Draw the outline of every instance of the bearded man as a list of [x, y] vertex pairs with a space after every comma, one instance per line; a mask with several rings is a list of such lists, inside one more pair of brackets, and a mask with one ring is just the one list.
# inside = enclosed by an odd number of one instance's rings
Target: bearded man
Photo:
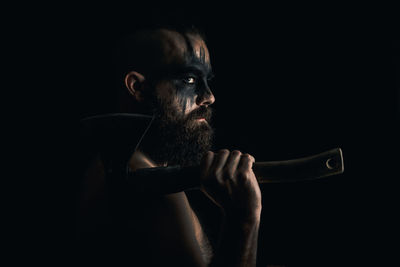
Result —
[[[138, 138], [130, 138], [134, 145], [128, 145], [130, 137], [123, 128], [112, 128], [107, 138], [101, 139], [106, 148], [93, 157], [85, 172], [79, 205], [78, 229], [81, 252], [87, 260], [137, 266], [256, 266], [257, 242], [261, 211], [261, 192], [256, 178], [252, 170], [254, 159], [251, 155], [224, 149], [212, 152], [213, 128], [209, 125], [212, 115], [211, 106], [216, 100], [208, 84], [213, 75], [208, 48], [202, 35], [196, 30], [179, 30], [167, 28], [153, 28], [140, 31], [121, 40], [116, 53], [117, 73], [122, 86], [118, 94], [116, 113], [151, 115], [151, 122]], [[217, 242], [212, 246], [201, 219], [189, 201], [186, 192], [177, 192], [166, 194], [153, 194], [139, 193], [123, 182], [127, 168], [132, 172], [145, 168], [152, 168], [173, 165], [187, 166], [200, 165], [200, 175], [201, 191], [221, 210], [222, 220]], [[104, 119], [101, 125], [116, 124]]]

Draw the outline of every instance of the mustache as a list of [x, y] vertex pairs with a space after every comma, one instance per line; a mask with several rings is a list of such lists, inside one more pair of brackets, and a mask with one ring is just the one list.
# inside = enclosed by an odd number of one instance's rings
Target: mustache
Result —
[[210, 121], [212, 117], [213, 113], [213, 111], [211, 108], [203, 106], [202, 106], [189, 113], [187, 120], [195, 120], [200, 118], [204, 118], [208, 121]]

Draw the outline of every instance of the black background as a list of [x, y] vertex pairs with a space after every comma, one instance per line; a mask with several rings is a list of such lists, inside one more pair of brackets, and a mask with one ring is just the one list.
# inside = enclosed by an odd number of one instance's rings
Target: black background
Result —
[[[216, 77], [211, 85], [216, 98], [214, 123], [217, 133], [215, 148], [239, 149], [252, 154], [260, 161], [289, 159], [314, 154], [340, 146], [344, 153], [345, 174], [317, 181], [294, 184], [262, 185], [263, 209], [259, 246], [259, 265], [264, 267], [268, 263], [313, 263], [323, 267], [337, 262], [346, 265], [373, 261], [386, 262], [394, 256], [395, 247], [388, 244], [389, 240], [398, 240], [395, 226], [397, 193], [394, 181], [399, 178], [398, 171], [399, 77], [399, 44], [394, 17], [373, 7], [292, 6], [282, 7], [205, 6], [198, 3], [179, 7], [165, 6], [143, 7], [135, 4], [124, 7], [101, 5], [92, 6], [66, 5], [36, 7], [32, 13], [28, 5], [9, 21], [18, 30], [11, 30], [11, 39], [16, 41], [7, 52], [17, 73], [12, 82], [18, 104], [8, 110], [20, 119], [12, 124], [18, 129], [17, 140], [25, 140], [33, 147], [29, 148], [27, 170], [37, 173], [28, 185], [35, 185], [34, 189], [19, 190], [15, 201], [26, 208], [27, 216], [18, 221], [16, 233], [27, 228], [22, 237], [31, 237], [24, 247], [36, 256], [47, 258], [59, 263], [73, 261], [73, 214], [76, 180], [73, 169], [76, 147], [76, 126], [79, 119], [86, 115], [105, 111], [112, 81], [109, 53], [115, 39], [144, 25], [157, 23], [193, 24], [203, 30], [206, 36]], [[37, 253], [34, 248], [39, 239], [47, 245]], [[26, 149], [18, 149], [17, 156], [26, 155]], [[16, 242], [13, 247], [20, 248], [20, 242]]]

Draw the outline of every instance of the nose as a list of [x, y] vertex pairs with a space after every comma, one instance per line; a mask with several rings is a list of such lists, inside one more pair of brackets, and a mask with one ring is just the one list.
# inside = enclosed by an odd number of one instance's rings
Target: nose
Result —
[[202, 92], [198, 94], [197, 98], [196, 99], [196, 104], [200, 106], [207, 106], [211, 105], [215, 102], [215, 98], [212, 92], [208, 86], [206, 86]]

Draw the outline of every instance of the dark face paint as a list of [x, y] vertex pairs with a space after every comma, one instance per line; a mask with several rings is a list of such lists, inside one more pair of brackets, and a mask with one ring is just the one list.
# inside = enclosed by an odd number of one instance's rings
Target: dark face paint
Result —
[[211, 66], [206, 60], [206, 55], [204, 47], [200, 47], [199, 53], [196, 55], [189, 42], [187, 51], [183, 58], [173, 64], [159, 68], [157, 71], [152, 73], [154, 82], [159, 81], [168, 82], [163, 86], [171, 87], [163, 92], [170, 92], [170, 95], [165, 95], [161, 98], [155, 98], [158, 102], [154, 105], [159, 108], [155, 112], [156, 118], [142, 145], [142, 149], [147, 153], [158, 163], [163, 163], [187, 165], [199, 164], [201, 158], [204, 153], [210, 149], [213, 136], [213, 128], [207, 123], [200, 123], [195, 119], [204, 118], [209, 122], [211, 118], [211, 109], [205, 105], [197, 105], [196, 100], [212, 94], [208, 86], [208, 81], [212, 76]]
[[202, 97], [206, 94], [211, 94], [207, 81], [212, 77], [211, 65], [206, 60], [206, 53], [205, 49], [201, 44], [197, 55], [187, 34], [182, 34], [186, 44], [186, 51], [183, 56], [183, 62], [174, 69], [175, 74], [171, 80], [173, 83], [176, 90], [176, 97], [183, 116], [187, 115], [187, 111], [192, 110], [198, 97]]
[[[196, 121], [199, 118], [204, 118], [209, 122], [211, 118], [211, 108], [207, 107], [203, 105], [197, 106], [195, 102], [197, 97], [201, 97], [205, 94], [212, 94], [207, 83], [207, 78], [211, 72], [205, 70], [204, 65], [200, 65], [195, 60], [180, 67], [173, 75], [169, 76], [168, 80], [173, 86], [175, 94], [162, 98], [158, 98], [157, 106], [159, 107], [158, 113], [151, 129], [147, 135], [148, 140], [144, 140], [142, 149], [157, 163], [180, 164], [178, 165], [187, 166], [199, 164], [202, 156], [206, 151], [210, 150], [213, 137], [213, 129], [209, 124]], [[186, 114], [185, 111], [194, 109]]]
[[182, 114], [185, 115], [187, 111], [193, 109], [199, 97], [202, 98], [208, 95], [212, 94], [208, 84], [208, 82], [212, 77], [211, 66], [205, 62], [205, 54], [204, 49], [205, 48], [201, 47], [200, 52], [200, 58], [196, 57], [193, 55], [187, 58], [186, 62], [181, 68], [177, 70], [177, 75], [172, 80], [176, 90], [176, 95], [179, 105], [182, 110]]

